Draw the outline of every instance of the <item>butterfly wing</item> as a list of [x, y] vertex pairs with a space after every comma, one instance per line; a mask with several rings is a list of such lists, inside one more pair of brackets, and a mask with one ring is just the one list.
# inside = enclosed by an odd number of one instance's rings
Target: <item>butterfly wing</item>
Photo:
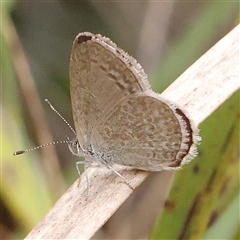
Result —
[[192, 125], [189, 120], [183, 112], [164, 99], [159, 95], [149, 90], [148, 92], [130, 95], [119, 101], [101, 120], [94, 129], [92, 137], [92, 142], [94, 151], [99, 153], [109, 163], [115, 163], [149, 171], [159, 171], [165, 169], [177, 169], [181, 165], [191, 160], [196, 154], [196, 146], [198, 139], [198, 131]]
[[124, 97], [139, 92], [143, 92], [150, 89], [146, 75], [139, 64], [137, 64], [136, 60], [120, 49], [109, 39], [100, 35], [93, 35], [95, 34], [85, 32], [78, 35], [74, 41], [70, 61], [70, 86], [71, 100], [74, 123], [79, 143], [82, 149], [88, 149], [91, 143], [91, 137], [93, 129], [101, 117], [101, 116], [106, 114], [110, 109], [113, 109], [115, 104]]

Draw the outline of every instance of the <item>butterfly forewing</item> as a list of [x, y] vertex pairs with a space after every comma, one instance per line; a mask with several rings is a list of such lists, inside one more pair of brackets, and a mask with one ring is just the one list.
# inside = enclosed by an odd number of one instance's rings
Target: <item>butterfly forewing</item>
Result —
[[92, 133], [94, 127], [101, 117], [105, 115], [124, 97], [131, 94], [139, 92], [143, 92], [150, 88], [147, 79], [147, 78], [141, 67], [134, 59], [117, 47], [107, 38], [89, 33], [82, 33], [77, 36], [74, 42], [70, 62], [70, 83], [71, 99], [74, 122], [77, 134], [78, 141], [83, 149], [87, 149], [90, 144], [90, 140]]

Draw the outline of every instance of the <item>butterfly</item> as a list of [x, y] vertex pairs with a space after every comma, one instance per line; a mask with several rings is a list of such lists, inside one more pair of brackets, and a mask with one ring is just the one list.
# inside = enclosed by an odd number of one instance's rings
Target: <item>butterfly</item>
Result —
[[130, 186], [126, 179], [116, 171], [112, 165], [117, 164], [147, 171], [176, 170], [193, 159], [197, 154], [197, 145], [200, 141], [199, 131], [181, 109], [160, 95], [151, 90], [147, 76], [139, 63], [124, 51], [116, 46], [109, 38], [87, 32], [84, 32], [77, 35], [73, 43], [70, 61], [70, 90], [72, 110], [76, 134], [76, 138], [68, 142], [69, 149], [74, 154], [78, 156], [83, 156], [85, 160], [76, 162], [77, 170], [79, 164], [84, 164], [85, 168], [96, 165], [103, 165], [108, 167], [125, 181]]

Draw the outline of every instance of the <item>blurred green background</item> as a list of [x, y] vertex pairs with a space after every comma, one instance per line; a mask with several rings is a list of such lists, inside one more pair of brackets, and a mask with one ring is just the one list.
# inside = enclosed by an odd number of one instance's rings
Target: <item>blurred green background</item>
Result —
[[[52, 148], [46, 148], [14, 157], [13, 152], [22, 149], [27, 149], [50, 141], [65, 140], [65, 136], [73, 137], [71, 131], [54, 112], [52, 112], [44, 101], [46, 97], [53, 105], [67, 120], [73, 126], [70, 100], [68, 71], [70, 54], [73, 40], [79, 32], [88, 31], [101, 34], [108, 37], [135, 58], [143, 67], [148, 75], [153, 89], [158, 92], [162, 91], [203, 54], [232, 29], [236, 26], [239, 12], [239, 2], [220, 2], [216, 1], [202, 2], [195, 1], [191, 2], [173, 1], [166, 2], [138, 1], [1, 1], [1, 8], [2, 21], [1, 28], [1, 86], [2, 126], [1, 131], [2, 141], [1, 170], [1, 231], [2, 239], [12, 239], [23, 238], [42, 218], [56, 201], [73, 182], [78, 177], [75, 167], [76, 158], [72, 156], [66, 145], [59, 144]], [[233, 196], [229, 201], [229, 205], [237, 195], [235, 186]], [[231, 237], [237, 236], [234, 229]]]

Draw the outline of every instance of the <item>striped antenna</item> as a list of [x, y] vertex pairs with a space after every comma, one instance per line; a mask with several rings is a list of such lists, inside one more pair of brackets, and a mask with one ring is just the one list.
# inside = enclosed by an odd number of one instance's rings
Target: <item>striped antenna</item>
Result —
[[[13, 155], [18, 155], [28, 152], [39, 149], [43, 147], [45, 147], [51, 145], [66, 143], [68, 144], [69, 143], [69, 139], [67, 136], [67, 140], [64, 140], [52, 142], [40, 145], [36, 147], [31, 148], [26, 150], [20, 150], [13, 153]], [[62, 115], [55, 109], [49, 101], [48, 99], [45, 99], [45, 102], [47, 102], [51, 109], [62, 119], [71, 130], [74, 134], [76, 137], [76, 133], [72, 127]]]
[[63, 143], [67, 143], [70, 141], [66, 140], [61, 140], [63, 141], [58, 141], [52, 142], [45, 144], [43, 144], [39, 146], [35, 147], [25, 150], [20, 150], [13, 153], [13, 155], [18, 155], [28, 152], [39, 149], [43, 147], [50, 146], [48, 145], [53, 145]]
[[49, 101], [48, 99], [45, 99], [45, 102], [47, 102], [51, 109], [62, 119], [71, 130], [74, 134], [76, 137], [76, 132], [75, 131], [72, 127], [62, 115], [55, 109]]

